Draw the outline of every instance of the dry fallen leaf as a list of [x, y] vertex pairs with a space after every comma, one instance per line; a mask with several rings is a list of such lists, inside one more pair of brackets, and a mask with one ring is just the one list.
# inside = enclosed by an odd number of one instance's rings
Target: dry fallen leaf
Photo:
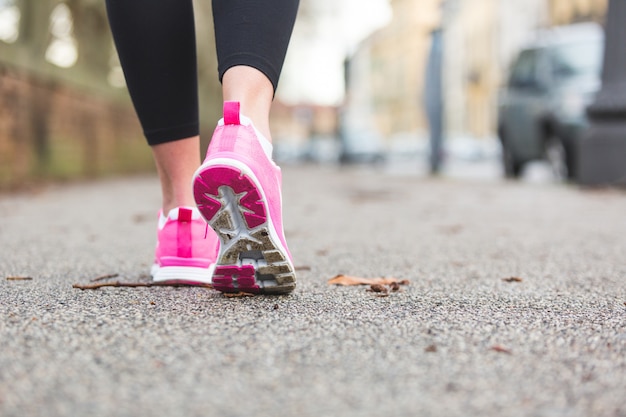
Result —
[[32, 277], [24, 276], [9, 276], [5, 278], [7, 279], [5, 280], [14, 281], [23, 281], [30, 280], [34, 279]]
[[440, 226], [440, 228], [439, 228], [442, 233], [450, 235], [454, 235], [459, 233], [463, 230], [463, 226], [462, 225], [454, 224], [456, 225], [452, 225]]
[[151, 214], [149, 215], [145, 213], [137, 213], [132, 216], [132, 221], [135, 223], [142, 223], [147, 221], [151, 221], [153, 217]]
[[494, 345], [489, 349], [500, 353], [512, 354], [512, 351], [509, 349], [499, 345]]
[[514, 282], [522, 282], [523, 280], [522, 278], [516, 277], [510, 277], [508, 278], [502, 278], [502, 281], [511, 283]]
[[433, 344], [431, 345], [430, 345], [425, 348], [425, 352], [432, 353], [437, 352], [437, 346]]
[[386, 278], [382, 277], [372, 278], [367, 278], [351, 276], [347, 275], [340, 274], [328, 280], [329, 285], [355, 286], [358, 285], [373, 285], [371, 284], [388, 285], [393, 283], [397, 283], [400, 285], [408, 285], [409, 281], [407, 280], [399, 280], [395, 278], [390, 277]]
[[369, 290], [373, 292], [380, 293], [387, 293], [388, 291], [388, 290], [384, 285], [378, 284], [371, 284]]
[[223, 293], [223, 295], [227, 298], [233, 298], [248, 297], [252, 297], [256, 295], [252, 293], [242, 292], [238, 292], [236, 293]]

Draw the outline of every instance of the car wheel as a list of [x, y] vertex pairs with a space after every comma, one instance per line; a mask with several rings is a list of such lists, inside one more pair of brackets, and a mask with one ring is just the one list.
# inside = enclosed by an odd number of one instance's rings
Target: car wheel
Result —
[[562, 140], [556, 136], [551, 136], [546, 143], [545, 153], [545, 157], [551, 168], [555, 180], [559, 182], [566, 182], [571, 176], [571, 171], [568, 162], [569, 159], [567, 150]]
[[504, 174], [506, 178], [516, 179], [520, 177], [522, 170], [522, 166], [523, 164], [518, 161], [509, 145], [507, 145], [506, 141], [502, 141], [502, 159]]

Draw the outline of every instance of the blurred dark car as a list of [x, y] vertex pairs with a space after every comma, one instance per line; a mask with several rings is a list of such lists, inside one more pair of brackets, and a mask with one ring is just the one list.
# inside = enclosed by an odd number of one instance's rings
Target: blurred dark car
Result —
[[556, 177], [563, 180], [575, 178], [576, 144], [587, 125], [586, 107], [590, 104], [600, 87], [600, 77], [604, 44], [602, 27], [592, 23], [582, 23], [541, 31], [535, 40], [520, 51], [513, 63], [507, 85], [500, 93], [498, 108], [498, 132], [502, 146], [502, 158], [505, 175], [511, 179], [519, 176], [525, 163], [543, 158], [549, 162]]

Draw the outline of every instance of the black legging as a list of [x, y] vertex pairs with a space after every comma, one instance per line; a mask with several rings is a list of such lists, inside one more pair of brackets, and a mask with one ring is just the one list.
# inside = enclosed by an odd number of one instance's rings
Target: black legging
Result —
[[[148, 142], [152, 145], [198, 135], [199, 129], [197, 65], [193, 6], [191, 0], [106, 0], [109, 21], [130, 94]], [[220, 82], [227, 69], [237, 65], [244, 65], [256, 68], [265, 74], [276, 89], [298, 8], [299, 0], [213, 0], [212, 4]]]

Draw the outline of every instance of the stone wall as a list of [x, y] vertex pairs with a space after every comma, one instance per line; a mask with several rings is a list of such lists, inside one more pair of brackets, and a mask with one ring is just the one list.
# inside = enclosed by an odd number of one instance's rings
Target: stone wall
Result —
[[120, 98], [106, 97], [100, 94], [91, 94], [79, 88], [57, 81], [44, 79], [0, 62], [0, 189], [13, 188], [39, 179], [54, 180], [93, 177], [108, 175], [149, 171], [153, 169], [152, 158], [131, 105], [124, 93], [120, 94]]

